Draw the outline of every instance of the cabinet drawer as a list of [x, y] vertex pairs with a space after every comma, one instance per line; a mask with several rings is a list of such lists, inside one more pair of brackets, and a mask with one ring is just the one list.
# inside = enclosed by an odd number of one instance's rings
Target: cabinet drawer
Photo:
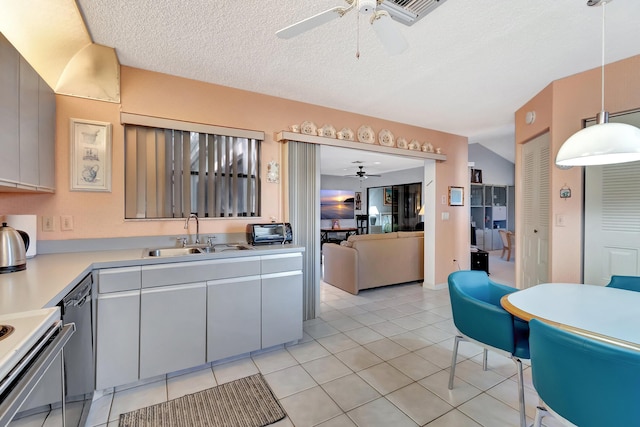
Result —
[[244, 257], [232, 259], [184, 262], [156, 265], [142, 267], [142, 288], [173, 285], [181, 283], [206, 282], [212, 280], [244, 276], [260, 274], [260, 259], [257, 257]]
[[261, 270], [262, 274], [268, 274], [287, 271], [294, 271], [302, 269], [302, 253], [295, 253], [263, 256], [261, 259]]
[[107, 269], [102, 269], [98, 271], [98, 292], [103, 293], [118, 292], [123, 291], [140, 289], [141, 285], [141, 266], [135, 266], [133, 267], [127, 267]]

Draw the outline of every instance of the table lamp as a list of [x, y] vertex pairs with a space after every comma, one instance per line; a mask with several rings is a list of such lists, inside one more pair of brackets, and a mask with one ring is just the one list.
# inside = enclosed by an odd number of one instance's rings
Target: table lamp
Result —
[[370, 219], [371, 221], [371, 225], [375, 225], [376, 224], [377, 216], [379, 213], [378, 208], [375, 206], [371, 206], [369, 210]]

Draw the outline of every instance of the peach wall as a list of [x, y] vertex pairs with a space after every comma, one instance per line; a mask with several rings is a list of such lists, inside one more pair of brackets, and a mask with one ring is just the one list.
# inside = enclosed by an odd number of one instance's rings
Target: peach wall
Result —
[[[436, 246], [437, 261], [436, 282], [444, 282], [449, 272], [453, 270], [452, 259], [458, 259], [463, 267], [469, 264], [468, 201], [465, 208], [452, 208], [440, 203], [442, 196], [446, 196], [449, 185], [464, 186], [468, 195], [467, 159], [468, 153], [467, 138], [441, 132], [332, 109], [128, 67], [121, 67], [121, 104], [57, 95], [56, 164], [56, 193], [52, 195], [0, 193], [0, 214], [37, 214], [40, 222], [43, 215], [54, 216], [55, 232], [39, 232], [38, 240], [50, 240], [183, 234], [183, 220], [124, 220], [124, 148], [124, 131], [120, 123], [120, 111], [126, 112], [231, 127], [264, 131], [266, 135], [262, 153], [262, 162], [273, 160], [282, 162], [281, 144], [274, 141], [275, 132], [289, 128], [290, 124], [312, 119], [317, 125], [332, 124], [337, 128], [348, 127], [354, 130], [365, 123], [377, 130], [387, 128], [397, 136], [431, 142], [435, 147], [440, 147], [449, 159], [436, 165]], [[69, 192], [69, 118], [94, 120], [112, 123], [113, 156], [112, 193]], [[201, 221], [201, 233], [226, 233], [243, 231], [246, 223], [274, 218], [280, 221], [284, 216], [283, 195], [287, 183], [272, 184], [262, 180], [262, 219], [206, 219]], [[73, 215], [74, 231], [60, 231], [60, 215]], [[451, 214], [448, 221], [441, 220], [441, 214], [445, 209]]]
[[[546, 126], [550, 129], [552, 156], [553, 162], [559, 149], [566, 139], [582, 128], [583, 119], [595, 117], [601, 108], [601, 70], [598, 68], [555, 81], [516, 112], [516, 144], [522, 144], [541, 132]], [[580, 282], [582, 277], [582, 201], [583, 197], [582, 168], [577, 167], [567, 170], [560, 170], [554, 164], [551, 168], [551, 211], [549, 280], [559, 282]], [[607, 65], [605, 69], [605, 110], [614, 113], [640, 108], [640, 55]], [[524, 123], [524, 114], [532, 109], [549, 119], [548, 123], [543, 122], [535, 126], [529, 126]], [[572, 189], [572, 198], [565, 200], [559, 198], [559, 191], [565, 184]], [[555, 226], [556, 215], [565, 215], [566, 226], [562, 227]], [[516, 174], [519, 178], [519, 160], [516, 159]], [[517, 211], [516, 225], [520, 224], [520, 216]]]

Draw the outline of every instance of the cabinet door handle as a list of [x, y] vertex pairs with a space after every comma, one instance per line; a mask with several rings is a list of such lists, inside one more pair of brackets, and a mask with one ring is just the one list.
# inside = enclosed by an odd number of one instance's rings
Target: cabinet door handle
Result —
[[536, 229], [533, 230], [535, 234], [536, 233], [539, 231]]

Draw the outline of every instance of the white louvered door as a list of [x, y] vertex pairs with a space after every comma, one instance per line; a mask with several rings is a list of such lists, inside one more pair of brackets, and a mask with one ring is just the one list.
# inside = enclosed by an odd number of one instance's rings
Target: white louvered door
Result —
[[548, 132], [523, 145], [523, 228], [517, 233], [522, 233], [516, 246], [521, 249], [516, 251], [522, 265], [519, 286], [526, 288], [548, 281], [548, 250], [550, 199], [549, 187], [550, 183], [549, 171], [550, 163], [550, 139]]
[[607, 285], [611, 275], [629, 275], [640, 276], [640, 162], [612, 165], [587, 167], [585, 173], [585, 217], [584, 260], [584, 283], [590, 284]]

